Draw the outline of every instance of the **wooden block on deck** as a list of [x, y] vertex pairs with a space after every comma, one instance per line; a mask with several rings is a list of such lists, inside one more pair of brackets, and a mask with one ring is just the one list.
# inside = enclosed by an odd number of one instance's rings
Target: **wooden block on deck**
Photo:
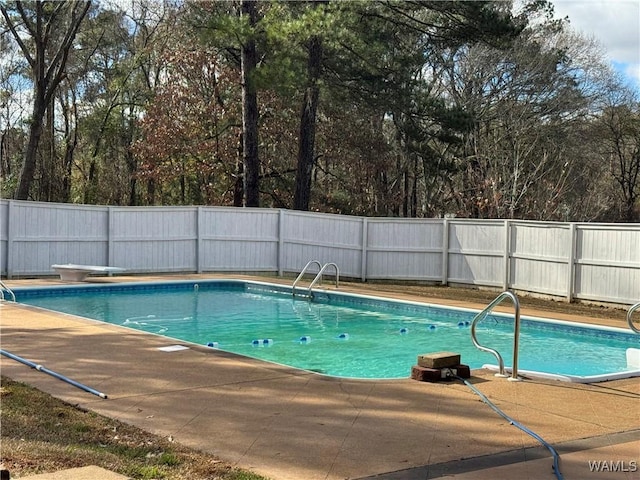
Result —
[[471, 377], [470, 372], [470, 368], [468, 365], [464, 365], [460, 364], [462, 365], [457, 365], [452, 369], [456, 371], [457, 376], [461, 377], [462, 378], [467, 379]]
[[412, 367], [411, 378], [418, 381], [427, 382], [436, 382], [440, 381], [441, 377], [441, 370], [437, 369], [428, 368], [417, 365]]
[[434, 369], [441, 368], [453, 367], [460, 364], [460, 354], [449, 352], [436, 352], [418, 356], [418, 365], [422, 367], [430, 368]]

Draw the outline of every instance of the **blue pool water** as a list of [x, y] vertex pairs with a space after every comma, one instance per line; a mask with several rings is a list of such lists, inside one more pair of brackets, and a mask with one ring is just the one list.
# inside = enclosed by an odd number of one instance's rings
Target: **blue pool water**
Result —
[[[15, 289], [18, 302], [82, 316], [231, 352], [334, 376], [364, 378], [407, 378], [419, 354], [440, 351], [453, 351], [461, 354], [462, 363], [474, 368], [496, 363], [494, 357], [475, 348], [471, 342], [469, 325], [476, 312], [385, 300], [379, 298], [318, 292], [312, 300], [291, 296], [290, 289], [269, 284], [234, 281], [206, 281], [197, 283], [191, 282], [72, 286], [68, 287]], [[640, 336], [617, 329], [597, 329], [523, 318], [521, 327], [519, 369], [553, 374], [582, 377], [628, 371], [626, 360], [626, 348], [640, 348]], [[513, 316], [491, 315], [478, 325], [478, 341], [500, 351], [508, 367], [512, 362], [513, 334]]]

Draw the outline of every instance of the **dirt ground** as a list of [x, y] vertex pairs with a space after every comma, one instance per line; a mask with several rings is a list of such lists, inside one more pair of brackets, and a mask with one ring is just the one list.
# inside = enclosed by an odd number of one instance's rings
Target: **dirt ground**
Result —
[[[468, 288], [433, 285], [425, 285], [402, 283], [393, 284], [389, 283], [368, 282], [365, 284], [353, 282], [340, 282], [344, 285], [359, 286], [366, 286], [367, 290], [383, 292], [395, 292], [423, 296], [425, 303], [431, 300], [444, 299], [482, 304], [488, 304], [499, 295], [500, 291], [487, 289]], [[628, 306], [613, 304], [599, 304], [580, 301], [574, 301], [570, 303], [563, 299], [547, 297], [543, 298], [526, 292], [516, 292], [522, 309], [526, 309], [577, 315], [599, 319], [608, 319], [626, 322], [626, 315]]]

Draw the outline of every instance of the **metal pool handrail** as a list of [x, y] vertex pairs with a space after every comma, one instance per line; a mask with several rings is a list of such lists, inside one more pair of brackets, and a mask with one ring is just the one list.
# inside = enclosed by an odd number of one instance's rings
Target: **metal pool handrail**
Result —
[[308, 289], [310, 296], [312, 287], [316, 284], [317, 281], [322, 279], [322, 275], [327, 267], [334, 267], [335, 271], [336, 283], [336, 288], [340, 287], [339, 286], [339, 269], [336, 263], [327, 263], [322, 266], [322, 267], [320, 271], [316, 276], [309, 286]]
[[8, 292], [8, 293], [11, 297], [14, 303], [16, 300], [15, 293], [0, 280], [0, 300], [5, 300], [4, 291]]
[[640, 308], [640, 302], [639, 302], [634, 305], [630, 307], [627, 313], [627, 321], [629, 326], [635, 333], [640, 334], [640, 328], [636, 327], [632, 319], [632, 314], [637, 310]]
[[483, 310], [475, 316], [471, 324], [471, 338], [474, 345], [481, 350], [492, 354], [497, 358], [499, 369], [499, 373], [495, 376], [506, 377], [503, 358], [497, 350], [482, 345], [478, 342], [476, 334], [476, 327], [480, 320], [484, 319], [493, 309], [497, 305], [507, 298], [511, 299], [514, 306], [515, 313], [514, 320], [514, 339], [512, 374], [509, 381], [519, 381], [518, 374], [518, 358], [519, 342], [520, 320], [520, 305], [517, 297], [512, 291], [504, 291], [497, 297]]
[[295, 289], [296, 285], [302, 278], [306, 272], [306, 271], [310, 266], [314, 264], [318, 266], [319, 273], [318, 274], [319, 276], [322, 272], [323, 268], [321, 264], [318, 260], [312, 260], [307, 263], [298, 276], [294, 281], [292, 285], [292, 295], [295, 296]]

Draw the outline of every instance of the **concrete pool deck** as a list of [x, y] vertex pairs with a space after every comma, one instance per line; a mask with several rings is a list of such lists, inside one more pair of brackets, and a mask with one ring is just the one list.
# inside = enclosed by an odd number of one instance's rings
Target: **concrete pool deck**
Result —
[[[552, 456], [538, 442], [500, 417], [466, 386], [459, 382], [423, 383], [410, 380], [350, 380], [331, 378], [192, 345], [186, 350], [167, 352], [157, 349], [182, 342], [71, 316], [5, 302], [0, 305], [2, 348], [109, 395], [105, 400], [0, 355], [1, 374], [34, 386], [68, 402], [133, 425], [215, 455], [228, 462], [276, 480], [355, 479], [409, 480], [437, 478], [480, 479], [554, 479]], [[530, 379], [522, 382], [509, 382], [483, 370], [474, 370], [470, 381], [504, 412], [549, 442], [561, 455], [561, 470], [565, 479], [640, 479], [640, 382], [638, 378], [583, 385]], [[167, 280], [167, 277], [95, 277], [92, 282]], [[51, 279], [4, 281], [10, 287], [39, 284], [52, 285], [66, 283]], [[592, 320], [596, 323], [624, 326], [618, 321]], [[205, 276], [173, 276], [168, 279], [221, 277]], [[480, 305], [457, 303], [457, 307], [484, 308]], [[522, 311], [527, 315], [544, 316], [542, 312]], [[606, 471], [593, 472], [595, 461]], [[271, 278], [252, 278], [263, 281], [279, 281]], [[365, 285], [354, 289], [366, 294]]]

